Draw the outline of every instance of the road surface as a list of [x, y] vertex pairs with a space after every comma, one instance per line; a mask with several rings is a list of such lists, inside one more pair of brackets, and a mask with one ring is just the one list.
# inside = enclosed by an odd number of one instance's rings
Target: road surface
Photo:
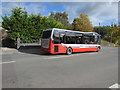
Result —
[[118, 82], [118, 48], [114, 47], [102, 47], [101, 51], [99, 52], [93, 52], [79, 53], [75, 53], [71, 55], [62, 54], [58, 55], [53, 55], [45, 53], [41, 51], [40, 51], [38, 47], [33, 49], [33, 48], [28, 47], [30, 48], [25, 47], [27, 48], [21, 48], [19, 51], [15, 50], [7, 50], [2, 52], [2, 63], [0, 63], [2, 66], [2, 87], [5, 88], [107, 88], [114, 84]]

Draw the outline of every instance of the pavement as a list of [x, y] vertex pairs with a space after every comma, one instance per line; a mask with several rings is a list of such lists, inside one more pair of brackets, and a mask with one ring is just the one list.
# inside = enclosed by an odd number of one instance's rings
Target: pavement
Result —
[[76, 53], [69, 55], [63, 54], [53, 55], [40, 51], [39, 47], [23, 47], [18, 50], [14, 49], [2, 49], [2, 61], [0, 65], [2, 65], [2, 87], [5, 88], [108, 88], [114, 85], [115, 86], [114, 84], [118, 83], [118, 48], [116, 47], [102, 47], [102, 48], [100, 52], [92, 52]]

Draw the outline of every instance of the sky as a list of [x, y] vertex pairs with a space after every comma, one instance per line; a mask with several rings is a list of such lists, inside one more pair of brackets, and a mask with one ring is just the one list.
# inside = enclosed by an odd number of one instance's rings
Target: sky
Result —
[[[11, 16], [11, 12], [12, 8], [19, 7], [19, 6], [25, 8], [29, 15], [32, 13], [35, 14], [41, 13], [42, 16], [49, 16], [51, 11], [55, 13], [58, 12], [66, 12], [68, 14], [69, 22], [72, 23], [74, 19], [75, 18], [79, 17], [81, 13], [86, 14], [87, 14], [89, 18], [93, 25], [94, 26], [99, 26], [99, 22], [101, 26], [110, 25], [113, 23], [118, 23], [118, 3], [116, 2], [2, 2], [2, 16], [6, 15], [5, 14], [9, 16], [10, 14]], [[1, 22], [3, 20], [1, 19], [0, 19]]]

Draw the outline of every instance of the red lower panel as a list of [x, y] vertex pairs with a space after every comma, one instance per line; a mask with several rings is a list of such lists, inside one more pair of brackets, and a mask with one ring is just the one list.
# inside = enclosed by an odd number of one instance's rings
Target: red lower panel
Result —
[[[40, 48], [42, 51], [47, 52], [52, 54], [65, 53], [66, 53], [67, 47], [57, 44], [52, 44], [50, 48], [51, 49]], [[82, 52], [93, 51], [97, 51], [99, 49], [96, 47], [92, 48], [72, 48], [73, 50], [73, 52]], [[54, 52], [54, 46], [58, 46], [58, 52]]]
[[74, 47], [73, 52], [82, 52], [93, 51], [97, 51], [98, 48], [75, 48]]
[[67, 47], [60, 45], [59, 46], [59, 51], [58, 49], [59, 53], [66, 53]]
[[[67, 47], [63, 46], [59, 44], [53, 44], [50, 51], [52, 51], [49, 53], [53, 54], [64, 53], [66, 53]], [[58, 52], [54, 52], [54, 46], [58, 46]]]

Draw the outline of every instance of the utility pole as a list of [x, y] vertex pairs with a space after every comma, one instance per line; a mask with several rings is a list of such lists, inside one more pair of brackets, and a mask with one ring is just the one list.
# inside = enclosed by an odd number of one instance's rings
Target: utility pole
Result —
[[111, 33], [111, 37], [110, 41], [112, 44], [112, 30]]
[[111, 25], [111, 36], [110, 41], [112, 44], [112, 39], [113, 29], [112, 31], [113, 27], [113, 22]]
[[100, 21], [99, 23], [99, 35], [100, 33]]

